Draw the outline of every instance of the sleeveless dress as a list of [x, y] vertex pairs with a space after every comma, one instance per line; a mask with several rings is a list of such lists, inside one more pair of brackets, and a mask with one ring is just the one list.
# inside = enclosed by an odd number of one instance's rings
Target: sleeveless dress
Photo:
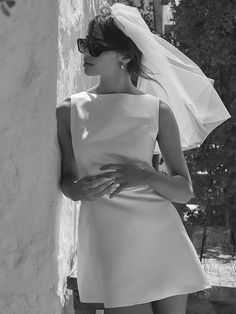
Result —
[[[179, 214], [171, 202], [157, 194], [148, 184], [142, 186], [126, 188], [111, 200], [107, 194], [95, 201], [82, 201], [79, 215], [78, 246], [77, 250], [78, 260], [77, 282], [81, 301], [87, 303], [104, 303], [105, 308], [127, 306], [149, 302], [176, 295], [190, 293], [209, 288], [210, 284], [201, 265], [194, 247], [186, 232]], [[122, 162], [122, 156], [143, 160], [152, 165], [152, 160], [158, 128], [159, 98], [148, 94], [134, 95], [121, 93], [117, 94], [94, 94], [87, 92], [82, 92], [71, 95], [71, 108], [70, 125], [73, 149], [79, 172], [79, 176], [92, 175], [104, 172], [98, 168], [107, 163]]]

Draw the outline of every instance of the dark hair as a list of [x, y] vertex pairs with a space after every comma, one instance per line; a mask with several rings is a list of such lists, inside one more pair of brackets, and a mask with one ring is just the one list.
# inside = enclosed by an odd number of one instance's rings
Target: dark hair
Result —
[[104, 41], [109, 45], [116, 47], [117, 51], [126, 57], [132, 59], [128, 63], [126, 69], [128, 72], [134, 85], [137, 86], [137, 81], [139, 76], [143, 78], [148, 80], [152, 80], [159, 84], [156, 80], [152, 78], [147, 74], [148, 70], [143, 68], [145, 67], [141, 63], [143, 54], [138, 48], [135, 43], [118, 28], [115, 23], [113, 18], [109, 15], [104, 18], [100, 13], [93, 19], [89, 23], [87, 37], [94, 39], [93, 31], [95, 26], [99, 25], [100, 28], [103, 35]]

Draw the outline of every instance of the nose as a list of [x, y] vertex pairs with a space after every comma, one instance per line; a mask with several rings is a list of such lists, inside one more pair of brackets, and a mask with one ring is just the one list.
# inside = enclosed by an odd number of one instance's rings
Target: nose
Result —
[[83, 54], [87, 56], [91, 56], [89, 52], [89, 50], [87, 46], [84, 50]]
[[84, 52], [85, 57], [86, 56], [90, 56], [90, 54], [87, 48], [86, 49]]

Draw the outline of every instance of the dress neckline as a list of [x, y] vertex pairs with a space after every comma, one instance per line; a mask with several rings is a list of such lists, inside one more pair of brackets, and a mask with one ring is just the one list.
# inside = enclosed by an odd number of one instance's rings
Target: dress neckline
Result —
[[118, 95], [125, 95], [136, 96], [140, 96], [149, 95], [147, 94], [137, 94], [121, 93], [114, 93], [98, 94], [85, 91], [87, 94], [98, 96], [103, 96]]

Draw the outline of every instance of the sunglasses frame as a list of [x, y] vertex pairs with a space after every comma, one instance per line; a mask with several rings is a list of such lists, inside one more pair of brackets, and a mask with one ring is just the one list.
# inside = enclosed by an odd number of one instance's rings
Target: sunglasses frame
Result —
[[[77, 38], [77, 44], [78, 50], [82, 53], [84, 53], [85, 49], [88, 48], [90, 55], [94, 57], [98, 57], [102, 52], [107, 51], [111, 51], [117, 49], [113, 46], [103, 46], [102, 44], [94, 42], [88, 43], [88, 40], [85, 38]], [[101, 50], [102, 51], [95, 55], [91, 47], [93, 46], [94, 45], [98, 46]], [[85, 46], [85, 48], [83, 49], [81, 49], [81, 43], [82, 41]]]

